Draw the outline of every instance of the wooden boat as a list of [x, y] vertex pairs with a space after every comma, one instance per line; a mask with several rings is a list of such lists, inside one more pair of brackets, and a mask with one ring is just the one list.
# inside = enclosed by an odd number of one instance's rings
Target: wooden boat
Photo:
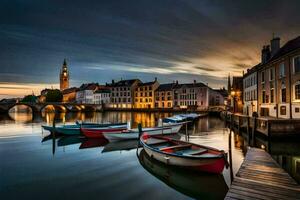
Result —
[[152, 135], [145, 133], [140, 137], [140, 141], [144, 149], [149, 156], [155, 159], [168, 165], [183, 167], [187, 167], [193, 169], [205, 172], [214, 173], [218, 174], [222, 172], [226, 163], [226, 156], [225, 152], [209, 147], [178, 140], [159, 135]]
[[123, 131], [127, 130], [127, 128], [126, 124], [124, 125], [119, 125], [106, 127], [96, 128], [81, 128], [81, 132], [84, 133], [82, 134], [88, 138], [104, 138], [103, 133], [121, 133]]
[[76, 123], [75, 121], [76, 125], [86, 126], [90, 126], [103, 127], [112, 126], [110, 125], [119, 126], [123, 126], [128, 124], [126, 123], [102, 123], [86, 122], [82, 122], [76, 121]]
[[66, 135], [80, 135], [81, 133], [81, 128], [102, 128], [112, 126], [126, 126], [126, 123], [118, 123], [116, 124], [84, 124], [86, 125], [78, 124], [64, 125], [53, 127], [54, 126], [49, 126], [43, 125], [42, 128], [51, 132], [55, 132], [60, 133]]
[[[174, 134], [178, 133], [182, 126], [181, 122], [176, 124], [173, 124], [162, 127], [147, 128], [143, 128], [142, 133], [146, 132], [151, 135], [158, 135], [165, 134], [163, 135], [170, 134]], [[131, 129], [131, 130], [120, 132], [122, 133], [106, 133], [104, 132], [103, 134], [105, 138], [112, 142], [113, 141], [127, 140], [134, 139], [139, 139], [139, 133], [138, 129]]]
[[138, 157], [140, 164], [152, 175], [160, 180], [167, 185], [184, 194], [194, 199], [203, 199], [207, 200], [224, 199], [225, 196], [228, 190], [228, 187], [226, 183], [222, 174], [199, 173], [199, 171], [189, 170], [184, 169], [186, 168], [181, 168], [173, 166], [166, 165], [152, 158], [143, 150], [139, 153]]

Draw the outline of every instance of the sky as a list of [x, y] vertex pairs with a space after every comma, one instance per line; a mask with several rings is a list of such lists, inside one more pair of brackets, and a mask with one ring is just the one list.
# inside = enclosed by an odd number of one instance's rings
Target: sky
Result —
[[59, 72], [65, 57], [70, 71], [70, 86], [78, 86], [86, 82], [98, 82], [102, 84], [116, 80], [138, 78], [144, 82], [151, 81], [156, 77], [160, 83], [172, 82], [177, 79], [181, 82], [192, 82], [196, 80], [205, 83], [214, 88], [226, 87], [228, 74], [235, 75], [242, 75], [242, 71], [260, 62], [260, 54], [262, 46], [269, 43], [273, 35], [281, 37], [281, 44], [300, 35], [300, 17], [299, 13], [300, 1], [252, 0], [247, 1], [235, 0], [108, 0], [84, 0], [80, 1], [72, 0], [0, 0], [0, 98], [23, 96], [29, 93], [39, 94], [40, 90], [44, 88], [59, 88]]

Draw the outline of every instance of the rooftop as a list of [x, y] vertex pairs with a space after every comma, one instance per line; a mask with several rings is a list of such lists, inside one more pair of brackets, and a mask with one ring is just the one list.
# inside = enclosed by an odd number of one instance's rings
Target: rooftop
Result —
[[136, 81], [138, 82], [142, 82], [138, 79], [132, 79], [128, 80], [121, 80], [115, 83], [113, 82], [108, 86], [115, 87], [130, 86], [133, 85]]

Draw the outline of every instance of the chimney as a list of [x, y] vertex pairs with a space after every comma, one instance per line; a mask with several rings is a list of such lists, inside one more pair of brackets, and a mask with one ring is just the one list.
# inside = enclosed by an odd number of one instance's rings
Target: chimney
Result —
[[178, 85], [178, 80], [176, 80], [176, 85]]
[[112, 84], [114, 84], [115, 83], [113, 78], [112, 80]]
[[272, 57], [277, 53], [280, 48], [280, 38], [278, 37], [274, 37], [276, 38], [272, 37], [274, 38], [270, 41], [271, 45], [271, 57]]
[[270, 46], [268, 45], [267, 45], [263, 46], [263, 47], [261, 55], [261, 60], [262, 64], [265, 64], [270, 58]]
[[194, 80], [194, 84], [196, 84], [196, 80]]
[[155, 83], [157, 81], [157, 77], [155, 77]]

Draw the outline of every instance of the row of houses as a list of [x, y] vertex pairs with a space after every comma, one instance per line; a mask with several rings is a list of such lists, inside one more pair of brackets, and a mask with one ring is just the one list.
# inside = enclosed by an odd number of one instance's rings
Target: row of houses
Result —
[[[254, 113], [259, 116], [281, 118], [287, 118], [291, 119], [296, 118], [300, 118], [300, 36], [287, 42], [281, 47], [279, 37], [274, 38], [270, 41], [270, 45], [263, 46], [261, 53], [261, 62], [250, 69], [249, 68], [243, 77], [243, 113], [251, 116]], [[234, 96], [232, 92], [231, 97]]]
[[195, 81], [192, 83], [179, 84], [178, 81], [171, 83], [163, 84], [159, 84], [156, 78], [152, 82], [143, 82], [138, 79], [122, 80], [115, 82], [113, 79], [111, 83], [100, 85], [97, 83], [82, 84], [79, 88], [69, 88], [62, 91], [63, 95], [63, 102], [73, 102], [87, 104], [102, 104], [107, 107], [114, 108], [120, 108], [129, 109], [134, 108], [138, 109], [159, 108], [183, 108], [206, 109], [210, 106], [219, 105], [224, 105], [224, 101], [227, 95], [227, 91], [225, 89], [215, 90], [200, 82]]

